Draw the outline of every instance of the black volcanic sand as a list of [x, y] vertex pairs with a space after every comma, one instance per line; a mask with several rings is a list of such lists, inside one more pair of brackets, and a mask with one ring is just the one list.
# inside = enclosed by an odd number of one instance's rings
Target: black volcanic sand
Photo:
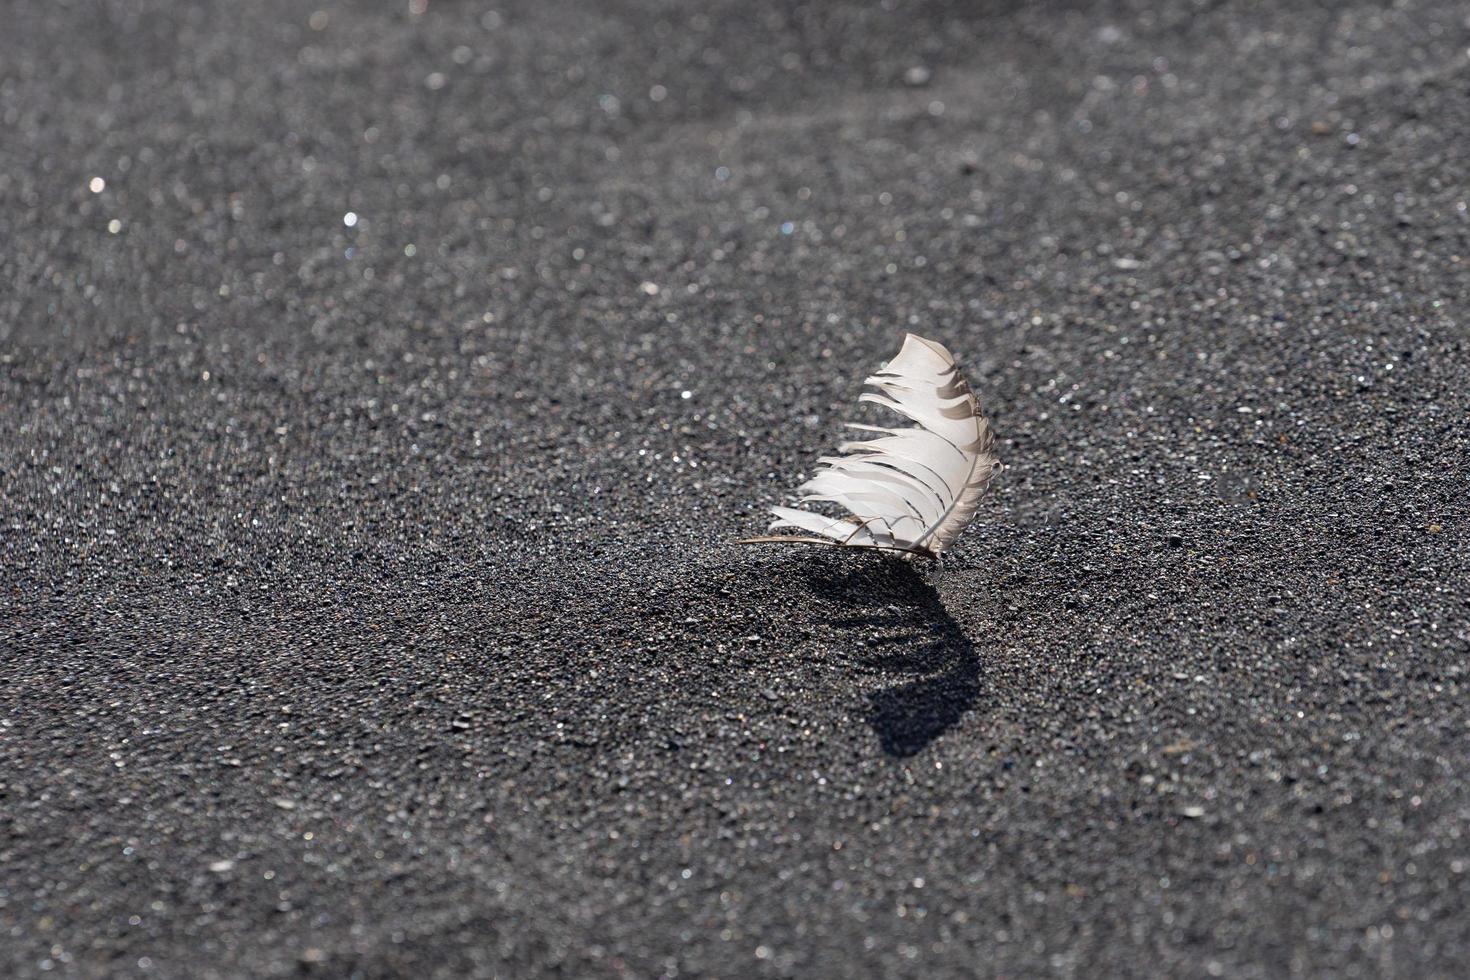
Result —
[[[194, 3], [10, 3], [0, 42], [0, 967], [6, 976], [1033, 976], [1453, 976], [1470, 960], [1470, 461], [1470, 23], [1462, 2], [1089, 4], [508, 2]], [[840, 438], [864, 376], [912, 329], [953, 347], [994, 416], [1007, 469], [973, 529], [939, 568], [860, 553], [735, 547]]]

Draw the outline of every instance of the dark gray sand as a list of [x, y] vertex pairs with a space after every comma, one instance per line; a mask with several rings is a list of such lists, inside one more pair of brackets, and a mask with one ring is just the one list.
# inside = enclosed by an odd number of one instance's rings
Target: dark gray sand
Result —
[[[1462, 2], [1113, 4], [504, 2], [330, 3], [16, 2], [7, 4], [0, 39], [0, 969], [6, 976], [535, 976], [1452, 976], [1470, 960], [1470, 555], [1470, 337], [1470, 22]], [[945, 342], [962, 358], [995, 421], [1007, 470], [977, 523], [940, 569], [855, 554], [734, 547], [839, 439], [864, 374], [894, 352], [907, 328]]]

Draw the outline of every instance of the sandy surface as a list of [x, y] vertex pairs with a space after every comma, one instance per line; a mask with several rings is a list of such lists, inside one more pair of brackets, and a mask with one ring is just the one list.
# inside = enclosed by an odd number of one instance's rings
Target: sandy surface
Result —
[[[169, 3], [8, 3], [0, 52], [0, 966], [7, 976], [913, 976], [1452, 976], [1470, 960], [1470, 504], [1470, 213], [1470, 23], [1459, 1], [1333, 4], [589, 3]], [[734, 547], [840, 437], [864, 373], [894, 352], [908, 328], [951, 346], [993, 415], [1007, 472], [944, 567], [917, 570], [873, 555]]]

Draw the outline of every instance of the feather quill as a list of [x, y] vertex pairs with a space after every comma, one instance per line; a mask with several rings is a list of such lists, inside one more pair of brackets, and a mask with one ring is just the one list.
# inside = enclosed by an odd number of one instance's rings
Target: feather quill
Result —
[[848, 512], [840, 519], [793, 507], [774, 507], [770, 530], [794, 529], [806, 535], [772, 534], [746, 539], [740, 543], [797, 543], [866, 548], [897, 552], [906, 558], [935, 557], [945, 552], [973, 519], [991, 478], [999, 468], [991, 427], [949, 351], [940, 344], [908, 333], [899, 354], [864, 382], [875, 390], [864, 392], [859, 401], [879, 404], [916, 424], [897, 428], [850, 423], [848, 427], [867, 434], [866, 438], [842, 443], [838, 455], [821, 457], [817, 473], [799, 488], [802, 503], [826, 502]]

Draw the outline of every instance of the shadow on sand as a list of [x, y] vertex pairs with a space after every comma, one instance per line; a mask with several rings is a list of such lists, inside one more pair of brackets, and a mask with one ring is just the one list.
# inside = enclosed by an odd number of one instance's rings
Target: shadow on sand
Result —
[[857, 656], [861, 667], [888, 677], [905, 678], [870, 695], [865, 717], [886, 753], [904, 758], [917, 754], [961, 720], [977, 701], [981, 687], [980, 665], [972, 643], [944, 607], [935, 589], [909, 564], [891, 560], [880, 560], [839, 571], [818, 566], [807, 571], [807, 582], [814, 594], [847, 610], [832, 625], [863, 634], [866, 645]]

